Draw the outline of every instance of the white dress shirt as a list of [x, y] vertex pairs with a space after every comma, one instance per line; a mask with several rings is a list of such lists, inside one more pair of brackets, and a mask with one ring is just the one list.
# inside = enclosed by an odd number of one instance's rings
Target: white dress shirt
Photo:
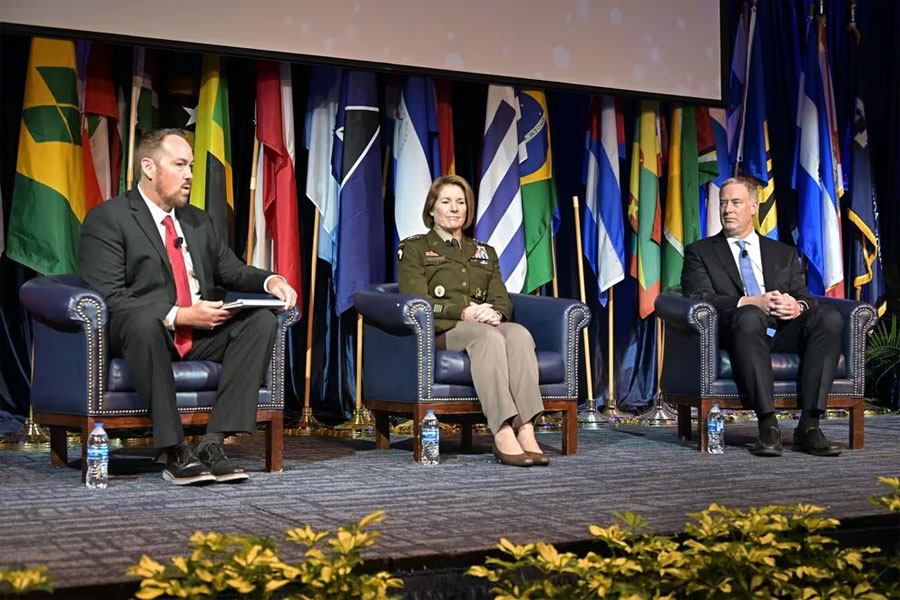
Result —
[[[739, 275], [743, 281], [743, 276], [740, 266], [740, 259], [741, 249], [737, 242], [742, 241], [746, 242], [745, 249], [751, 262], [753, 272], [762, 295], [766, 293], [762, 268], [759, 236], [753, 229], [750, 234], [744, 238], [728, 237], [726, 239], [733, 256]], [[749, 295], [745, 287], [744, 291], [745, 295]]]

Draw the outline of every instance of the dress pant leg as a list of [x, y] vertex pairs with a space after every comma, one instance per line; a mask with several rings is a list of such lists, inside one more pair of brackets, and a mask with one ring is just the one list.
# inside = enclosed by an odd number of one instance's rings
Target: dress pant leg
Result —
[[522, 325], [510, 322], [500, 324], [497, 328], [505, 337], [507, 358], [509, 371], [510, 391], [518, 413], [513, 424], [517, 428], [532, 420], [543, 411], [543, 401], [540, 394], [539, 385], [539, 372], [534, 340], [530, 332]]
[[783, 327], [776, 336], [772, 348], [772, 352], [787, 352], [798, 353], [801, 357], [797, 381], [799, 405], [803, 411], [818, 410], [824, 412], [827, 407], [827, 398], [841, 353], [843, 340], [843, 316], [832, 306], [813, 306]]
[[454, 327], [445, 333], [446, 349], [457, 351], [465, 350], [469, 356], [473, 383], [484, 413], [492, 432], [497, 433], [504, 423], [519, 414], [510, 391], [509, 369], [507, 360], [506, 337], [495, 327], [487, 324], [465, 321], [461, 321]]
[[212, 360], [221, 363], [222, 367], [219, 383], [217, 399], [213, 408], [207, 428], [208, 432], [230, 433], [255, 431], [258, 394], [267, 368], [270, 363], [277, 326], [277, 317], [268, 309], [250, 309], [241, 311], [222, 325], [209, 332], [194, 330], [194, 346], [187, 356], [188, 360]]
[[732, 370], [739, 392], [748, 398], [757, 416], [768, 414], [774, 411], [774, 383], [771, 363], [770, 338], [765, 331], [768, 325], [765, 313], [755, 306], [745, 305], [730, 311], [730, 328], [727, 324], [728, 319], [723, 319], [723, 341], [730, 354]]
[[126, 311], [111, 314], [109, 339], [113, 356], [123, 356], [127, 365], [135, 390], [148, 406], [152, 422], [153, 444], [158, 449], [178, 444], [185, 439], [176, 404], [174, 377], [172, 367], [173, 357], [176, 357], [172, 335], [164, 326], [160, 319], [146, 311]]

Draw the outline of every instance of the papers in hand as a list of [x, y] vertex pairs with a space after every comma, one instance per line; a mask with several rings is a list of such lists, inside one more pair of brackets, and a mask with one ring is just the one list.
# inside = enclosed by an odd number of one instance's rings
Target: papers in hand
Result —
[[242, 298], [223, 304], [222, 309], [227, 310], [240, 310], [246, 308], [285, 308], [285, 301], [275, 298], [264, 298], [260, 299], [254, 298]]

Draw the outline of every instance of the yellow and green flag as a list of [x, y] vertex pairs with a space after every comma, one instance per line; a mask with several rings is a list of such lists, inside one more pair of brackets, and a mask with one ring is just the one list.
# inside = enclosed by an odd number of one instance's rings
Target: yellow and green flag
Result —
[[654, 312], [654, 301], [660, 292], [660, 266], [661, 222], [659, 191], [659, 178], [661, 170], [661, 157], [658, 124], [658, 103], [654, 101], [642, 101], [636, 119], [630, 171], [628, 217], [632, 230], [632, 251], [630, 265], [631, 276], [639, 280], [638, 301], [640, 317], [645, 318]]
[[203, 57], [200, 93], [196, 116], [196, 128], [194, 148], [194, 177], [190, 200], [191, 204], [207, 211], [210, 215], [219, 236], [233, 246], [234, 199], [233, 194], [228, 94], [227, 83], [223, 73], [220, 56], [207, 55]]
[[700, 238], [699, 183], [698, 147], [696, 121], [693, 107], [679, 107], [674, 109], [672, 114], [664, 231], [662, 278], [662, 292], [679, 287], [683, 265], [684, 247]]
[[57, 274], [75, 272], [77, 263], [77, 249], [81, 226], [86, 210], [81, 118], [77, 85], [75, 47], [72, 41], [33, 38], [26, 80], [22, 119], [19, 137], [17, 164], [7, 242], [7, 253], [10, 258], [42, 274]]
[[519, 97], [521, 116], [518, 125], [519, 151], [519, 166], [527, 267], [523, 291], [527, 293], [552, 280], [554, 270], [552, 250], [553, 236], [553, 217], [557, 204], [557, 196], [553, 178], [548, 114], [546, 97], [543, 91], [533, 90], [521, 90]]

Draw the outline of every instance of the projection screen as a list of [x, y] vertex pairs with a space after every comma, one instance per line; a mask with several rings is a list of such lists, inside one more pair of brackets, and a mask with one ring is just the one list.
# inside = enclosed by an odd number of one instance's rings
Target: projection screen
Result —
[[713, 101], [722, 101], [722, 50], [719, 0], [184, 0], [1, 0], [0, 21], [15, 25], [99, 34], [134, 43], [169, 46], [175, 43], [253, 55], [273, 55], [311, 62], [318, 58], [373, 68], [438, 72], [506, 81], [541, 82], [557, 87], [575, 86]]

